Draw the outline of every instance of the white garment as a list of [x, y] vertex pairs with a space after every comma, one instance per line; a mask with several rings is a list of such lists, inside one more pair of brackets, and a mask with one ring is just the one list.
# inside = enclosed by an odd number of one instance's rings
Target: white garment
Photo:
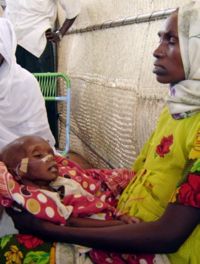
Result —
[[46, 30], [54, 27], [55, 20], [57, 16], [57, 7], [58, 1], [66, 13], [66, 18], [70, 19], [76, 17], [80, 11], [80, 0], [6, 0], [6, 4], [5, 17], [9, 19], [13, 23], [14, 27], [17, 37], [17, 43], [25, 49], [34, 55], [39, 58], [43, 52], [46, 46], [46, 41], [45, 32]]
[[18, 230], [14, 227], [14, 224], [11, 217], [7, 214], [5, 210], [4, 210], [1, 216], [0, 221], [0, 238], [7, 235], [18, 234]]
[[0, 67], [0, 148], [1, 148], [18, 137], [30, 134], [35, 134], [42, 137], [50, 142], [51, 146], [54, 146], [55, 141], [49, 127], [44, 100], [38, 83], [31, 73], [30, 73], [17, 64], [15, 56], [16, 42], [15, 35], [11, 24], [6, 18], [0, 18], [0, 53], [4, 58], [3, 64]]
[[184, 67], [185, 75], [185, 80], [178, 83], [171, 88], [171, 94], [167, 100], [169, 108], [171, 114], [191, 113], [192, 112], [200, 111], [200, 1], [194, 1], [180, 8], [178, 12], [178, 30], [181, 55]]

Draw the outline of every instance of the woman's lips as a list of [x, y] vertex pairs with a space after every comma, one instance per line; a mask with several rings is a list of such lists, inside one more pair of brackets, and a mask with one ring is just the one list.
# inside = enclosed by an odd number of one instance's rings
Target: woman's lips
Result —
[[154, 64], [153, 73], [155, 73], [157, 75], [165, 75], [166, 74], [166, 70], [163, 66]]

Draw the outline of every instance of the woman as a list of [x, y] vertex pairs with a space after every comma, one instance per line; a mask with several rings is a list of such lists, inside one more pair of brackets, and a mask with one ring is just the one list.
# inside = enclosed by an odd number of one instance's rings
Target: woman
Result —
[[[155, 62], [154, 72], [159, 83], [170, 83], [170, 94], [167, 101], [167, 106], [161, 114], [156, 130], [141, 152], [133, 167], [136, 176], [121, 195], [118, 207], [122, 213], [127, 213], [150, 223], [131, 224], [99, 229], [93, 228], [64, 227], [56, 226], [50, 223], [41, 222], [27, 215], [31, 227], [21, 223], [20, 217], [15, 213], [13, 216], [19, 229], [41, 235], [52, 240], [56, 237], [57, 240], [69, 243], [74, 243], [105, 250], [129, 253], [165, 253], [178, 252], [167, 255], [171, 263], [179, 264], [188, 263], [200, 263], [200, 257], [198, 252], [199, 242], [197, 238], [199, 231], [198, 225], [200, 218], [199, 201], [198, 178], [200, 152], [199, 149], [200, 115], [199, 111], [200, 107], [199, 71], [200, 55], [199, 31], [200, 17], [200, 3], [193, 2], [171, 15], [167, 20], [163, 31], [159, 32], [160, 44], [154, 52]], [[182, 183], [172, 201], [177, 201], [168, 205], [173, 193], [176, 193], [176, 185]], [[94, 261], [98, 261], [99, 253], [93, 256]]]

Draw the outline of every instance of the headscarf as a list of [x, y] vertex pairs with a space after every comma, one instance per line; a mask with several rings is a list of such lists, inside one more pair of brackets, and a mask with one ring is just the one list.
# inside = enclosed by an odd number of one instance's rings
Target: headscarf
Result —
[[178, 31], [180, 48], [185, 74], [185, 80], [181, 81], [173, 86], [172, 86], [170, 90], [170, 94], [167, 99], [168, 104], [170, 112], [174, 118], [183, 118], [200, 111], [200, 1], [194, 1], [184, 6], [179, 8], [178, 13]]
[[5, 58], [0, 68], [0, 149], [2, 147], [16, 138], [23, 135], [36, 134], [50, 141], [51, 145], [54, 146], [54, 139], [50, 131], [43, 97], [38, 83], [34, 76], [16, 63], [15, 53], [16, 47], [16, 38], [12, 26], [8, 20], [4, 18], [0, 18], [0, 54]]

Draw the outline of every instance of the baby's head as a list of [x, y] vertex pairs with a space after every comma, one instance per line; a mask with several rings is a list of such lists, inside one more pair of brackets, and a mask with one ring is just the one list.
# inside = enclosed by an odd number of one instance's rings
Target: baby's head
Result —
[[17, 179], [15, 180], [20, 180], [25, 183], [27, 182], [31, 182], [39, 185], [42, 184], [48, 185], [49, 182], [56, 179], [58, 175], [58, 171], [56, 163], [54, 159], [54, 154], [53, 150], [47, 141], [40, 137], [33, 135], [28, 136], [24, 136], [17, 139], [13, 141], [2, 149], [0, 154], [0, 158], [6, 165], [11, 174]]

